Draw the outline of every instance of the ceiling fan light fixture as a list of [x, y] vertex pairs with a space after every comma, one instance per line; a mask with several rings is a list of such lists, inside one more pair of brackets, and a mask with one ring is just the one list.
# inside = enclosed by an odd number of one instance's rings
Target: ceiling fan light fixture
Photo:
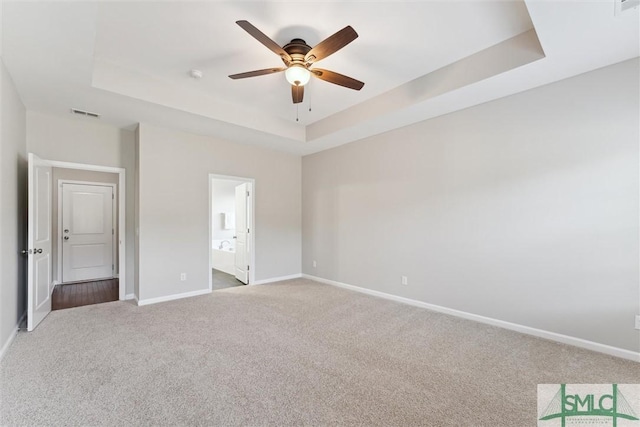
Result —
[[302, 65], [295, 64], [287, 68], [285, 72], [285, 76], [288, 82], [293, 85], [298, 86], [303, 86], [309, 82], [311, 73], [307, 68]]

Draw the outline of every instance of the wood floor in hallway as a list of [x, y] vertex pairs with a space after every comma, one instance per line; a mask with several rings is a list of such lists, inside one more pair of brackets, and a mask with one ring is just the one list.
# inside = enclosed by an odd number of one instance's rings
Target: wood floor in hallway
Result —
[[103, 280], [70, 284], [56, 285], [52, 297], [52, 310], [57, 310], [101, 303], [115, 301], [119, 300], [119, 284], [118, 279]]

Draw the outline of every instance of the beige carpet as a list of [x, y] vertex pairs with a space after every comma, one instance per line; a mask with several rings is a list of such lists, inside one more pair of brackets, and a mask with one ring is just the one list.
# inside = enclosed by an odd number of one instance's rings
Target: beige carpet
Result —
[[640, 383], [639, 364], [546, 341], [301, 279], [262, 286], [231, 288], [205, 296], [141, 307], [122, 301], [52, 312], [34, 333], [20, 333], [0, 365], [0, 425], [211, 425], [228, 426], [238, 425], [489, 426], [536, 426], [536, 387], [538, 383]]

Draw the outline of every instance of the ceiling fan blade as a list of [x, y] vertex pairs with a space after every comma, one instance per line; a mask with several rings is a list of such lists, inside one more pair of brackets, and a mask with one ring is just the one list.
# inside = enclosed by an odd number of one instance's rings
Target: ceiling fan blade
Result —
[[304, 91], [304, 86], [298, 85], [292, 85], [292, 95], [293, 103], [295, 104], [300, 103], [303, 101]]
[[258, 70], [247, 72], [231, 75], [228, 76], [232, 79], [240, 79], [258, 76], [264, 75], [271, 74], [284, 71], [287, 68], [283, 67], [278, 68], [271, 68]]
[[321, 69], [311, 69], [310, 72], [316, 77], [322, 80], [351, 89], [358, 90], [362, 89], [365, 83], [352, 78], [332, 71]]
[[240, 20], [235, 22], [253, 37], [282, 58], [287, 63], [291, 62], [291, 58], [289, 54], [279, 45], [246, 20]]
[[321, 42], [310, 50], [305, 57], [305, 62], [309, 64], [320, 60], [329, 56], [347, 45], [357, 38], [359, 36], [351, 26], [347, 26]]

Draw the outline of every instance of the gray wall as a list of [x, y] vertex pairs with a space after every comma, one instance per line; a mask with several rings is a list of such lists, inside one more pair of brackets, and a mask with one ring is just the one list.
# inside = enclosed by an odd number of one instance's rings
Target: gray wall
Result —
[[0, 56], [0, 350], [11, 337], [26, 309], [26, 258], [20, 255], [20, 251], [26, 248], [27, 180], [26, 140], [25, 132], [26, 126], [26, 111]]
[[[301, 160], [299, 156], [156, 127], [145, 124], [139, 124], [139, 253], [140, 259], [139, 298], [147, 299], [207, 289], [209, 281], [209, 173], [255, 178], [256, 252], [256, 281], [300, 273], [301, 235]], [[187, 273], [187, 281], [181, 282], [179, 278], [182, 272]]]
[[139, 126], [137, 126], [135, 132], [135, 155], [134, 188], [134, 262], [136, 267], [134, 274], [134, 295], [137, 299], [139, 295], [139, 216]]
[[[634, 315], [640, 312], [639, 261], [639, 60], [635, 59], [516, 95], [413, 125], [303, 158], [303, 273], [634, 351], [640, 350], [638, 332], [633, 328]], [[401, 275], [408, 276], [409, 285], [400, 285]]]
[[104, 166], [126, 168], [126, 195], [125, 218], [127, 239], [125, 243], [126, 251], [126, 294], [134, 293], [135, 267], [134, 240], [135, 184], [135, 132], [119, 129], [102, 123], [94, 119], [54, 116], [31, 111], [27, 111], [27, 149], [43, 159]]
[[[52, 197], [52, 246], [53, 280], [59, 280], [58, 262], [60, 254], [58, 252], [59, 235], [58, 230], [58, 216], [59, 212], [58, 205], [58, 201], [60, 190], [58, 184], [58, 180], [67, 180], [115, 184], [116, 196], [114, 200], [115, 210], [115, 215], [113, 219], [115, 231], [115, 236], [119, 236], [118, 212], [119, 212], [118, 204], [119, 196], [118, 184], [119, 178], [118, 174], [74, 169], [59, 168], [55, 167], [52, 170], [52, 182], [53, 186]], [[119, 266], [117, 261], [119, 254], [119, 245], [115, 244], [115, 264], [115, 273], [119, 274]]]

